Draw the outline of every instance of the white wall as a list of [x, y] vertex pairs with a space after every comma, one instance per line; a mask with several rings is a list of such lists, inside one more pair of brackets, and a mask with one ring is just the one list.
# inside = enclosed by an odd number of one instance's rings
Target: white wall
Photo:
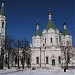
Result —
[[[1, 39], [0, 43], [3, 41], [2, 40], [6, 39], [5, 38], [5, 34], [6, 22], [6, 17], [1, 15], [0, 16], [0, 41]], [[4, 23], [4, 27], [2, 29], [2, 20]], [[1, 53], [1, 46], [3, 45], [0, 44], [0, 55]]]
[[69, 43], [69, 46], [72, 46], [72, 39], [71, 35], [65, 35], [67, 36], [62, 35], [61, 38], [62, 47], [63, 46], [67, 46], [67, 43]]
[[[63, 43], [63, 46], [66, 46], [68, 44], [66, 43], [68, 40], [71, 44], [72, 46], [72, 37], [68, 35], [67, 36], [63, 36], [63, 34], [60, 39], [60, 34], [58, 29], [56, 29], [56, 30], [51, 28], [47, 31], [45, 28], [42, 32], [42, 36], [38, 36], [37, 34], [37, 36], [33, 36], [32, 38], [32, 42], [31, 51], [32, 51], [31, 60], [32, 60], [31, 65], [33, 67], [40, 67], [40, 60], [41, 62], [41, 67], [42, 67], [56, 68], [61, 67], [61, 64], [59, 64], [58, 57], [60, 56], [61, 58], [62, 54], [61, 56], [61, 51], [60, 47], [62, 46], [59, 44], [64, 41], [65, 43]], [[53, 67], [52, 64], [52, 59], [55, 59], [55, 64], [57, 64]], [[39, 57], [39, 64], [36, 64], [36, 57]], [[48, 59], [49, 63], [47, 65], [46, 62], [46, 57], [50, 58]], [[52, 44], [50, 38], [52, 38], [53, 43], [52, 41]], [[45, 37], [46, 39], [46, 44], [45, 41]], [[61, 42], [60, 41], [61, 38]], [[58, 44], [57, 42], [58, 40]]]

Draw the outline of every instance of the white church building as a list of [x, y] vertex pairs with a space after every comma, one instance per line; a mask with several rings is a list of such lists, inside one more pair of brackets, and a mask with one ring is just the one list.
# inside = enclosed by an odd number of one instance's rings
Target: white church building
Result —
[[34, 68], [41, 68], [39, 67], [44, 68], [52, 68], [56, 69], [61, 67], [61, 59], [62, 55], [61, 57], [62, 53], [61, 50], [61, 46], [67, 46], [68, 41], [69, 42], [69, 46], [72, 46], [72, 36], [68, 34], [66, 24], [65, 22], [64, 25], [63, 29], [64, 29], [62, 33], [56, 28], [52, 20], [52, 14], [49, 10], [48, 17], [48, 22], [46, 26], [42, 32], [42, 35], [40, 32], [39, 28], [39, 24], [37, 21], [36, 27], [36, 31], [33, 37], [32, 38], [32, 44], [30, 44], [31, 50], [31, 67]]

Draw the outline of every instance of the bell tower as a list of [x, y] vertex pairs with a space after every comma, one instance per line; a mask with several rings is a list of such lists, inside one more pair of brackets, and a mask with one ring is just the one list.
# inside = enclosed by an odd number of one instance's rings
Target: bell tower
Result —
[[5, 37], [5, 32], [6, 24], [6, 20], [4, 8], [4, 0], [2, 0], [2, 4], [0, 12], [0, 36]]
[[2, 0], [2, 4], [0, 12], [0, 55], [1, 53], [1, 48], [5, 48], [3, 47], [2, 47], [5, 43], [5, 37], [6, 25], [6, 20], [4, 7], [4, 0]]

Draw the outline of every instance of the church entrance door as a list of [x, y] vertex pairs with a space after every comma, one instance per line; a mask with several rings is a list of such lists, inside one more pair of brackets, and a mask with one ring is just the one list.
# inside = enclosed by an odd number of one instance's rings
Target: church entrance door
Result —
[[55, 66], [55, 59], [52, 59], [52, 66]]

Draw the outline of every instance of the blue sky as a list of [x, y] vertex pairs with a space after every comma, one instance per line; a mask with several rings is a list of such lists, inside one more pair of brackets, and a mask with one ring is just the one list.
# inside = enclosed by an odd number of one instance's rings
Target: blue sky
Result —
[[[65, 22], [67, 23], [67, 27], [69, 34], [71, 34], [73, 38], [73, 43], [75, 46], [75, 28], [74, 30], [75, 26], [75, 13], [74, 15], [75, 9], [74, 11], [75, 7], [75, 5], [74, 7], [75, 3], [74, 0], [5, 0], [5, 14], [7, 18], [6, 17], [7, 25], [7, 32], [10, 36], [11, 35], [17, 39], [21, 39], [26, 38], [31, 44], [32, 38], [33, 34], [34, 35], [36, 28], [36, 26], [37, 18], [40, 25], [40, 29], [41, 31], [46, 27], [48, 20], [48, 15], [49, 7], [53, 15], [52, 16], [53, 21], [56, 27], [57, 28], [61, 31], [63, 31], [63, 23]], [[1, 5], [1, 0], [0, 1], [0, 7]]]

